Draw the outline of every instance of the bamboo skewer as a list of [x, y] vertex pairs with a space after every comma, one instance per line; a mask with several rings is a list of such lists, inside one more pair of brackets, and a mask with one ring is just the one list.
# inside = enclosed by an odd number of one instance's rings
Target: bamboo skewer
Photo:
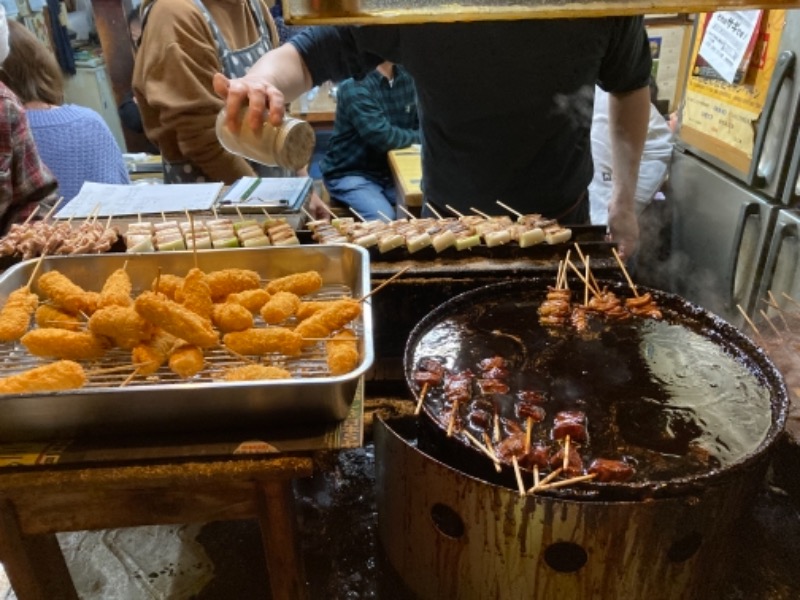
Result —
[[132, 382], [135, 377], [138, 373], [141, 367], [137, 366], [134, 370], [120, 385], [120, 387], [125, 387], [131, 382]]
[[496, 405], [494, 406], [493, 425], [493, 439], [495, 443], [499, 442], [501, 438], [500, 423], [499, 415]]
[[589, 256], [587, 255], [584, 261], [585, 265], [585, 271], [584, 298], [583, 305], [588, 307], [589, 299], [588, 297], [589, 293], [589, 289], [588, 282], [590, 281], [591, 275], [589, 259]]
[[[587, 260], [582, 251], [579, 244], [575, 241], [574, 246], [577, 253], [581, 260], [585, 264]], [[589, 280], [596, 289], [599, 289], [599, 285], [598, 285], [591, 270]]]
[[511, 459], [514, 468], [514, 472], [517, 483], [520, 497], [526, 495], [526, 490], [522, 479], [522, 475], [516, 455], [512, 455]]
[[42, 252], [35, 264], [26, 284], [26, 286], [29, 290], [33, 282], [37, 273], [40, 268], [44, 258], [45, 258], [46, 254]]
[[459, 404], [457, 400], [453, 402], [453, 403], [450, 415], [448, 422], [447, 432], [446, 434], [448, 438], [452, 436], [454, 432], [455, 428], [456, 417], [458, 412]]
[[28, 216], [23, 222], [22, 225], [28, 225], [30, 222], [36, 215], [40, 209], [40, 205], [37, 204], [36, 206], [31, 212]]
[[[56, 201], [48, 212], [44, 215], [43, 220], [48, 220], [53, 214], [64, 199], [64, 196], [60, 196]], [[39, 206], [38, 204], [36, 208], [38, 210]]]
[[499, 200], [496, 200], [496, 203], [500, 206], [513, 214], [519, 218], [523, 217], [524, 215], [516, 210], [505, 204]]
[[408, 265], [393, 275], [361, 298], [359, 301], [362, 302], [379, 291], [381, 289], [399, 277], [411, 268], [411, 265]]
[[187, 210], [186, 213], [190, 224], [190, 228], [192, 239], [192, 246], [194, 265], [195, 268], [198, 269], [198, 265], [197, 240], [195, 230], [194, 219], [192, 214]]
[[761, 332], [755, 324], [746, 313], [744, 309], [742, 308], [740, 304], [737, 304], [737, 308], [745, 320], [747, 324], [751, 327], [758, 337], [761, 338], [762, 336]]
[[534, 488], [538, 487], [540, 484], [540, 477], [539, 468], [538, 464], [534, 464], [533, 468], [534, 484]]
[[531, 488], [528, 489], [528, 493], [534, 493], [539, 490], [542, 486], [547, 484], [554, 479], [560, 475], [563, 470], [560, 466], [547, 475], [546, 477], [542, 479], [535, 485]]
[[421, 411], [427, 391], [428, 387], [428, 383], [426, 381], [422, 386], [417, 404], [415, 408], [414, 415], [419, 415]]
[[565, 437], [564, 450], [564, 454], [562, 464], [562, 469], [567, 470], [569, 463], [570, 441], [570, 436], [568, 433]]
[[784, 315], [784, 312], [778, 303], [771, 290], [768, 290], [767, 294], [768, 294], [769, 301], [765, 301], [768, 305], [772, 307], [776, 310], [779, 317], [783, 323], [784, 327], [786, 331], [790, 331], [791, 329]]
[[532, 432], [533, 420], [529, 415], [526, 419], [526, 434], [524, 447], [525, 455], [530, 451], [531, 443]]
[[366, 223], [367, 219], [361, 215], [361, 214], [351, 207], [347, 208], [362, 222]]
[[786, 299], [799, 308], [800, 308], [800, 302], [790, 296], [785, 292], [781, 292], [781, 296]]
[[324, 210], [333, 218], [338, 218], [338, 216], [328, 205], [328, 204], [323, 202], [322, 205]]
[[427, 209], [431, 211], [437, 219], [442, 220], [444, 220], [444, 218], [432, 205], [428, 204]]
[[574, 484], [591, 480], [595, 478], [597, 474], [593, 473], [592, 474], [582, 475], [571, 478], [558, 481], [553, 483], [541, 484], [535, 489], [540, 490], [546, 490], [564, 487]]
[[630, 288], [634, 294], [635, 297], [639, 297], [637, 289], [624, 265], [623, 261], [615, 247], [612, 247], [612, 251], [617, 262], [627, 281]]
[[495, 466], [495, 469], [498, 473], [501, 472], [501, 467], [499, 461], [495, 455], [482, 443], [476, 438], [466, 429], [462, 430], [462, 431], [469, 441], [485, 454], [489, 458], [492, 460]]
[[387, 223], [390, 223], [394, 220], [392, 219], [381, 211], [377, 211], [379, 216], [383, 218]]
[[470, 210], [476, 214], [484, 218], [484, 219], [491, 220], [492, 218], [490, 215], [473, 207], [470, 207]]
[[601, 298], [602, 296], [600, 292], [594, 288], [573, 263], [569, 262], [569, 265], [584, 284], [592, 293], [595, 297]]
[[773, 331], [776, 336], [780, 341], [784, 341], [781, 334], [768, 315], [763, 309], [759, 309], [759, 311], [762, 316]]
[[398, 204], [397, 207], [400, 211], [404, 213], [408, 216], [410, 220], [417, 220], [417, 218], [414, 214], [409, 211], [402, 205]]
[[445, 205], [445, 207], [458, 217], [463, 219], [464, 215], [449, 205]]

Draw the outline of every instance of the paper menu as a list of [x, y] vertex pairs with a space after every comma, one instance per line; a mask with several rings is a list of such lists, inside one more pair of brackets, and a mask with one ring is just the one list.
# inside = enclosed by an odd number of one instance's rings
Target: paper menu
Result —
[[55, 214], [57, 219], [136, 215], [171, 213], [190, 211], [207, 211], [211, 210], [223, 187], [223, 182], [186, 184], [150, 185], [104, 184], [85, 181], [78, 195]]

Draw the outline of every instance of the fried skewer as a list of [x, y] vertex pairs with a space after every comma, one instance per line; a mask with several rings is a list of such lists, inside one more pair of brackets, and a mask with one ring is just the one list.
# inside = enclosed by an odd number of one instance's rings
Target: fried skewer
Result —
[[61, 391], [82, 388], [86, 382], [86, 374], [82, 366], [76, 362], [69, 360], [60, 360], [18, 373], [0, 379], [0, 394], [45, 392], [50, 391]]
[[411, 269], [411, 265], [408, 265], [400, 270], [361, 298], [359, 301], [362, 302], [379, 291], [381, 289], [393, 281], [398, 278], [410, 269]]
[[616, 248], [617, 247], [612, 247], [612, 251], [617, 262], [628, 284], [634, 295], [634, 296], [638, 297], [639, 295], [637, 289], [624, 265], [624, 263]]
[[415, 408], [414, 415], [419, 415], [421, 411], [427, 391], [428, 387], [428, 382], [424, 382], [420, 391], [420, 392], [418, 401]]

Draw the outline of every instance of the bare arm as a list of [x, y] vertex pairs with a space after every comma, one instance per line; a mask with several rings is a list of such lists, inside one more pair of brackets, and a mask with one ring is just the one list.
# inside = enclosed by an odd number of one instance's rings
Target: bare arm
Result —
[[639, 229], [635, 211], [635, 194], [640, 163], [648, 128], [650, 105], [650, 94], [648, 86], [637, 90], [621, 94], [609, 94], [609, 130], [611, 141], [613, 182], [608, 221], [611, 238], [619, 245], [620, 253], [625, 257], [631, 257], [636, 251], [639, 241]]
[[290, 44], [285, 44], [267, 53], [257, 61], [244, 77], [230, 80], [220, 73], [215, 74], [213, 80], [214, 91], [226, 101], [228, 127], [235, 131], [239, 128], [236, 119], [240, 109], [245, 104], [249, 105], [246, 124], [255, 130], [261, 127], [264, 112], [268, 110], [270, 123], [277, 126], [282, 122], [285, 111], [285, 103], [294, 99], [312, 87], [311, 75], [297, 50]]

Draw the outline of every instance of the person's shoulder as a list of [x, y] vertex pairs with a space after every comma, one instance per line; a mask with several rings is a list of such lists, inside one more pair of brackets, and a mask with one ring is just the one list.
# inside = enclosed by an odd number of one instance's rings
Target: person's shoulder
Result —
[[199, 23], [205, 23], [205, 18], [196, 3], [192, 0], [157, 0], [146, 12], [146, 23], [143, 29], [176, 30], [180, 24], [195, 21]]

